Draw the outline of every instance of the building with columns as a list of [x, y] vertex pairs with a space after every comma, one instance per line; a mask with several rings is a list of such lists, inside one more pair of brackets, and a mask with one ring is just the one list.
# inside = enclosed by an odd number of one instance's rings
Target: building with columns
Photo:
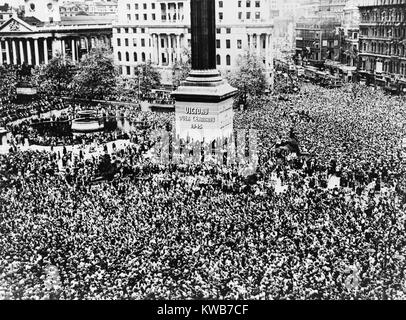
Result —
[[[135, 74], [137, 65], [144, 62], [150, 61], [161, 70], [163, 84], [172, 85], [172, 79], [173, 65], [178, 61], [185, 61], [191, 46], [190, 19], [190, 0], [178, 1], [168, 1], [146, 0], [138, 1], [118, 0], [117, 21], [113, 27], [113, 43], [115, 62], [120, 66], [121, 74], [131, 76]], [[217, 68], [223, 72], [230, 70], [235, 66], [238, 56], [248, 50], [259, 56], [266, 66], [268, 76], [273, 66], [272, 41], [273, 25], [271, 0], [232, 0], [222, 1], [216, 0], [216, 58]]]
[[27, 0], [25, 4], [24, 16], [17, 16], [16, 12], [12, 17], [0, 25], [0, 64], [6, 64], [19, 65], [26, 64], [32, 66], [42, 64], [47, 64], [52, 57], [59, 53], [64, 57], [69, 56], [73, 61], [77, 61], [94, 46], [103, 43], [108, 46], [111, 46], [112, 29], [112, 20], [106, 20], [106, 17], [60, 17], [58, 0], [51, 0], [47, 3], [41, 0]]

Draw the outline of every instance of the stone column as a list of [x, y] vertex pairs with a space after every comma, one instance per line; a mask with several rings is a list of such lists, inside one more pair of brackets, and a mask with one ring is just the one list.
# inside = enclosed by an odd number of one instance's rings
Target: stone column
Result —
[[257, 51], [257, 55], [259, 59], [260, 56], [260, 52], [261, 42], [260, 44], [261, 35], [259, 34], [257, 34], [256, 37]]
[[161, 65], [160, 48], [161, 41], [160, 34], [157, 34], [157, 56], [158, 54], [157, 63], [159, 65]]
[[168, 34], [168, 56], [169, 66], [172, 66], [173, 62], [173, 50], [174, 52], [172, 45], [172, 35], [170, 34]]
[[20, 57], [20, 62], [22, 65], [25, 61], [24, 52], [23, 44], [23, 40], [21, 38], [19, 41]]
[[190, 2], [191, 8], [191, 30], [192, 36], [191, 40], [192, 52], [192, 70], [211, 70], [216, 69], [216, 17], [214, 13], [215, 11], [215, 0], [196, 0]]
[[48, 49], [47, 38], [45, 38], [43, 42], [44, 46], [44, 63], [47, 64], [48, 64]]
[[181, 59], [180, 55], [181, 57], [180, 44], [180, 35], [176, 35], [176, 59], [179, 63]]
[[31, 43], [29, 39], [26, 40], [27, 53], [28, 63], [29, 65], [33, 65], [32, 60], [31, 47]]
[[17, 65], [17, 53], [15, 40], [13, 38], [12, 42], [12, 46], [13, 58], [13, 64], [16, 65]]
[[65, 41], [63, 38], [61, 41], [61, 50], [62, 58], [65, 59]]
[[35, 61], [35, 65], [40, 65], [40, 59], [38, 45], [38, 39], [34, 39], [34, 53]]
[[76, 43], [75, 39], [72, 39], [71, 46], [72, 57], [72, 61], [75, 62], [76, 60]]
[[170, 35], [166, 34], [165, 37], [165, 46], [166, 46], [165, 51], [167, 63], [168, 66], [170, 64], [169, 49], [169, 39]]
[[7, 64], [10, 64], [11, 63], [10, 58], [9, 44], [8, 40], [5, 40], [5, 44], [6, 56], [6, 60]]

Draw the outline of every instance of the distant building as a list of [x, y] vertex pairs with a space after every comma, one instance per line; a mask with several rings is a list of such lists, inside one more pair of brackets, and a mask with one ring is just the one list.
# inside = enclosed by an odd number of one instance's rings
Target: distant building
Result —
[[277, 10], [277, 14], [274, 18], [274, 37], [273, 46], [274, 54], [276, 59], [289, 60], [294, 55], [296, 46], [295, 39], [295, 30], [297, 9], [298, 5], [297, 0], [277, 0], [276, 3]]
[[405, 91], [406, 85], [406, 0], [360, 0], [359, 8], [361, 17], [360, 30], [360, 50], [359, 54], [360, 58], [359, 72], [363, 79], [368, 83], [382, 86], [390, 90], [397, 91]]
[[34, 65], [45, 64], [54, 56], [58, 53], [65, 57], [70, 56], [72, 60], [77, 61], [93, 47], [101, 43], [111, 47], [112, 25], [112, 21], [102, 17], [88, 17], [84, 16], [68, 17], [61, 17], [59, 11], [59, 5], [58, 0], [49, 0], [45, 2], [41, 0], [27, 0], [24, 5], [24, 15], [20, 16], [16, 14], [0, 25], [0, 64], [6, 64], [23, 65], [21, 64]]
[[81, 15], [88, 15], [89, 10], [89, 6], [85, 3], [77, 1], [73, 2], [74, 1], [70, 2], [65, 2], [60, 8], [60, 13], [61, 17], [67, 17]]
[[13, 8], [8, 4], [10, 3], [5, 3], [1, 5], [0, 6], [0, 23], [2, 23], [7, 20], [13, 16]]
[[60, 12], [61, 16], [75, 16], [80, 15], [103, 16], [108, 16], [115, 17], [117, 10], [117, 0], [104, 1], [98, 0], [84, 1], [73, 0], [69, 1], [65, 1], [64, 3], [60, 8]]
[[[118, 19], [113, 31], [113, 43], [115, 59], [120, 68], [123, 75], [134, 75], [136, 66], [142, 62], [150, 61], [158, 67], [161, 72], [163, 83], [171, 86], [172, 82], [173, 65], [178, 61], [185, 61], [189, 50], [191, 37], [190, 30], [190, 0], [171, 2], [152, 0], [145, 0], [141, 2], [131, 2], [124, 0], [118, 0]], [[272, 0], [226, 0], [224, 1], [216, 1], [217, 43], [217, 63], [218, 69], [225, 72], [233, 68], [239, 55], [248, 50], [258, 55], [265, 64], [268, 76], [273, 66], [272, 46], [273, 26], [272, 12], [274, 11], [271, 5]]]
[[324, 67], [325, 60], [340, 61], [340, 51], [342, 47], [342, 37], [340, 34], [340, 29], [343, 23], [344, 15], [345, 0], [304, 0], [299, 8], [300, 13], [296, 26], [296, 61], [305, 65], [310, 65], [318, 67]]

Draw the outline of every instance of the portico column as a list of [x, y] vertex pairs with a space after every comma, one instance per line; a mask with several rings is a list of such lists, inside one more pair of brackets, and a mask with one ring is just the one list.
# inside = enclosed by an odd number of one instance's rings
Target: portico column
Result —
[[152, 34], [152, 55], [153, 63], [157, 63], [157, 56], [156, 58], [157, 52], [156, 47], [156, 43], [155, 38], [156, 40], [156, 35], [154, 34]]
[[180, 35], [176, 35], [176, 59], [179, 63], [181, 59], [180, 58]]
[[165, 38], [166, 40], [166, 48], [167, 64], [169, 65], [171, 64], [170, 59], [171, 61], [170, 56], [170, 36], [168, 33]]
[[31, 65], [33, 64], [32, 61], [31, 47], [31, 43], [29, 39], [27, 39], [26, 42], [27, 52], [28, 64]]
[[264, 51], [266, 68], [268, 68], [269, 64], [268, 65], [269, 61], [269, 54], [268, 49], [269, 51], [268, 40], [268, 34], [263, 35], [265, 36], [265, 47]]
[[20, 62], [22, 65], [25, 61], [24, 52], [23, 44], [23, 40], [21, 38], [19, 41], [20, 57]]
[[161, 42], [160, 38], [160, 34], [157, 34], [157, 53], [158, 57], [157, 59], [157, 63], [159, 66], [161, 61], [160, 57], [161, 59], [160, 54], [160, 46]]
[[40, 63], [40, 59], [38, 45], [38, 39], [34, 39], [34, 53], [35, 61], [35, 65], [39, 65]]
[[45, 38], [43, 42], [44, 48], [44, 63], [47, 64], [48, 64], [48, 49], [47, 38]]
[[258, 58], [260, 57], [261, 53], [261, 35], [259, 34], [257, 34], [257, 54]]
[[72, 39], [71, 44], [72, 60], [74, 63], [76, 60], [76, 43], [75, 39]]
[[13, 64], [16, 65], [17, 65], [17, 53], [16, 46], [14, 38], [12, 41], [12, 45], [13, 59]]
[[6, 59], [7, 64], [10, 64], [11, 63], [10, 59], [9, 44], [8, 40], [5, 40], [6, 57]]
[[63, 38], [61, 41], [61, 50], [62, 58], [65, 59], [65, 41]]

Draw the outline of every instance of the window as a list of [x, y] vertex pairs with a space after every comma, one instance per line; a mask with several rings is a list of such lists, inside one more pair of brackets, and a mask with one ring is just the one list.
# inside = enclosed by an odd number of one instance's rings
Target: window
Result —
[[151, 6], [152, 9], [155, 9], [155, 3], [152, 3]]
[[221, 58], [219, 54], [217, 54], [216, 57], [216, 64], [219, 65], [221, 64]]
[[128, 47], [129, 46], [129, 42], [128, 38], [125, 38], [125, 46]]
[[216, 41], [216, 48], [219, 48], [217, 49], [221, 48], [221, 42], [218, 38]]
[[246, 2], [246, 6], [247, 8], [251, 7], [251, 1], [247, 0]]
[[219, 1], [219, 8], [223, 8], [223, 1]]
[[152, 14], [152, 20], [156, 20], [156, 15], [154, 14]]
[[139, 14], [135, 14], [135, 20], [139, 20]]
[[125, 29], [125, 33], [129, 33], [129, 28], [125, 28], [124, 31]]
[[260, 1], [255, 1], [255, 7], [258, 8], [260, 7]]
[[127, 14], [127, 20], [131, 20], [131, 14]]
[[143, 3], [143, 9], [146, 10], [147, 8], [147, 3]]
[[221, 34], [221, 28], [216, 28], [216, 32], [217, 34]]
[[161, 48], [164, 48], [165, 46], [165, 39], [161, 38]]
[[229, 49], [231, 48], [231, 42], [228, 38], [226, 41], [226, 48]]
[[137, 45], [137, 39], [135, 38], [133, 38], [133, 46], [136, 47]]
[[256, 12], [255, 15], [255, 19], [259, 20], [260, 18], [260, 12]]
[[147, 14], [144, 14], [143, 17], [143, 18], [146, 22], [147, 18]]
[[131, 4], [127, 4], [127, 10], [130, 10], [131, 8]]
[[242, 1], [238, 1], [238, 7], [241, 8], [242, 6]]
[[118, 53], [118, 60], [121, 61], [122, 60], [122, 56], [120, 50]]
[[145, 33], [145, 28], [141, 28], [141, 33]]
[[126, 58], [127, 63], [129, 60], [129, 54], [127, 51], [125, 54]]
[[241, 20], [242, 20], [242, 12], [238, 12], [238, 19]]
[[221, 12], [219, 12], [219, 20], [223, 20], [223, 13]]
[[118, 28], [116, 29], [117, 33], [121, 33], [121, 28]]
[[250, 12], [246, 12], [246, 19], [250, 19], [251, 17]]
[[231, 33], [231, 28], [226, 28], [226, 33], [229, 34]]
[[231, 59], [230, 55], [227, 55], [226, 58], [226, 65], [229, 66], [231, 65]]
[[121, 40], [119, 37], [117, 40], [117, 46], [121, 46]]
[[143, 51], [142, 56], [142, 62], [145, 62], [146, 61], [145, 54]]
[[145, 47], [145, 39], [141, 39], [141, 46], [144, 47]]
[[134, 51], [133, 56], [134, 62], [137, 62], [138, 58], [137, 60], [137, 53], [135, 52]]
[[130, 66], [126, 66], [127, 75], [130, 75], [131, 73]]
[[137, 28], [134, 27], [133, 29], [133, 33], [137, 33]]
[[238, 49], [242, 49], [242, 40], [237, 40], [237, 47]]
[[139, 6], [137, 2], [134, 6], [135, 10], [138, 10], [139, 8]]

